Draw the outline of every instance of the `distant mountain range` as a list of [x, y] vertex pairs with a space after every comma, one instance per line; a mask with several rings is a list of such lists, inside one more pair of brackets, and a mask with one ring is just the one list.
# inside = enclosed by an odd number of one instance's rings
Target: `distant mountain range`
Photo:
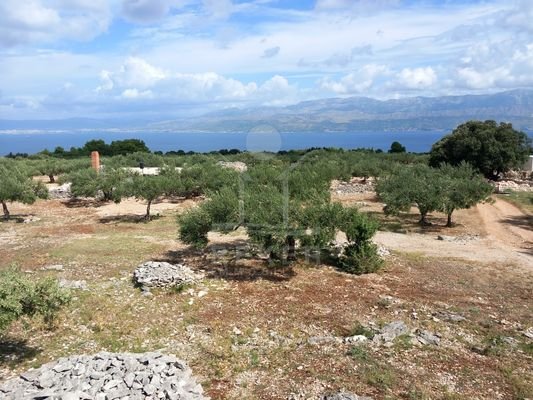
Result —
[[25, 121], [0, 120], [0, 130], [113, 130], [153, 132], [246, 132], [255, 129], [275, 129], [281, 132], [326, 132], [450, 130], [465, 121], [473, 119], [512, 122], [517, 129], [533, 131], [533, 90], [514, 90], [494, 94], [432, 97], [416, 97], [388, 100], [383, 101], [364, 97], [333, 98], [301, 102], [295, 105], [283, 107], [265, 107], [242, 109], [233, 108], [209, 113], [199, 117], [162, 121], [145, 121], [103, 120], [79, 118], [61, 120]]

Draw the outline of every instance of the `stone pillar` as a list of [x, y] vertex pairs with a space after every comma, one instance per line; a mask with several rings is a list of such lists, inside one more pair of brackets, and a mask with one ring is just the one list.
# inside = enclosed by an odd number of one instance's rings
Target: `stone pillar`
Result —
[[91, 154], [91, 164], [92, 168], [96, 170], [96, 172], [99, 172], [100, 166], [100, 162], [99, 155], [98, 151], [93, 151]]

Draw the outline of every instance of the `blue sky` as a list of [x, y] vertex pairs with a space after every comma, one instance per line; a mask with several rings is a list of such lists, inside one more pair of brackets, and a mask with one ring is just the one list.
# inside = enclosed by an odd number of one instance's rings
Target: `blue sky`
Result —
[[429, 96], [492, 92], [533, 86], [533, 0], [487, 0], [481, 1], [437, 0], [232, 0], [1, 0], [0, 12], [0, 119], [46, 119], [75, 117], [164, 119], [192, 115], [207, 111], [230, 107], [280, 106], [305, 100], [331, 97], [366, 96], [383, 99], [422, 95]]

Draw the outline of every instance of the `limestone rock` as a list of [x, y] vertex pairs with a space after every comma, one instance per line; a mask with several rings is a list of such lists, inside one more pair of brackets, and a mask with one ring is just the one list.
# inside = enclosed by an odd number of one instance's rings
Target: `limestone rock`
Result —
[[381, 328], [378, 334], [373, 337], [373, 342], [378, 344], [383, 343], [388, 343], [392, 342], [399, 336], [410, 333], [410, 329], [407, 326], [403, 321], [394, 321], [386, 325]]
[[144, 399], [148, 395], [154, 394], [160, 399], [203, 400], [208, 398], [203, 395], [203, 389], [192, 376], [191, 371], [185, 363], [171, 356], [154, 353], [135, 354], [127, 353], [103, 353], [88, 355], [73, 356], [43, 365], [41, 368], [29, 371], [16, 378], [6, 381], [0, 388], [0, 398], [8, 400], [23, 399], [125, 399]]
[[143, 287], [163, 287], [176, 286], [184, 284], [190, 284], [195, 283], [203, 277], [196, 273], [186, 266], [181, 264], [172, 264], [165, 262], [158, 262], [150, 261], [142, 264], [135, 269], [133, 280], [139, 285]]

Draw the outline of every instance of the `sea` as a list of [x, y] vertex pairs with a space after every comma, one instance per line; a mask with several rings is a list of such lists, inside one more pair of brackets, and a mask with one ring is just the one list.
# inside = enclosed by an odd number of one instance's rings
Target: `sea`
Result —
[[[203, 133], [141, 132], [107, 132], [103, 133], [93, 132], [72, 133], [56, 132], [21, 133], [16, 132], [4, 133], [0, 132], [0, 157], [9, 153], [24, 153], [33, 154], [46, 149], [52, 151], [55, 147], [60, 146], [67, 150], [73, 147], [81, 147], [88, 141], [94, 139], [102, 139], [109, 143], [114, 140], [122, 140], [132, 138], [143, 140], [152, 151], [174, 151], [178, 150], [200, 152], [207, 152], [225, 149], [234, 149], [254, 151], [276, 151], [281, 150], [304, 149], [315, 147], [328, 147], [348, 149], [366, 148], [387, 151], [393, 141], [397, 141], [404, 145], [409, 152], [421, 153], [428, 152], [433, 144], [450, 132], [446, 131], [393, 131], [365, 132], [342, 133], [338, 132], [254, 133]], [[533, 132], [527, 133], [533, 137]]]

